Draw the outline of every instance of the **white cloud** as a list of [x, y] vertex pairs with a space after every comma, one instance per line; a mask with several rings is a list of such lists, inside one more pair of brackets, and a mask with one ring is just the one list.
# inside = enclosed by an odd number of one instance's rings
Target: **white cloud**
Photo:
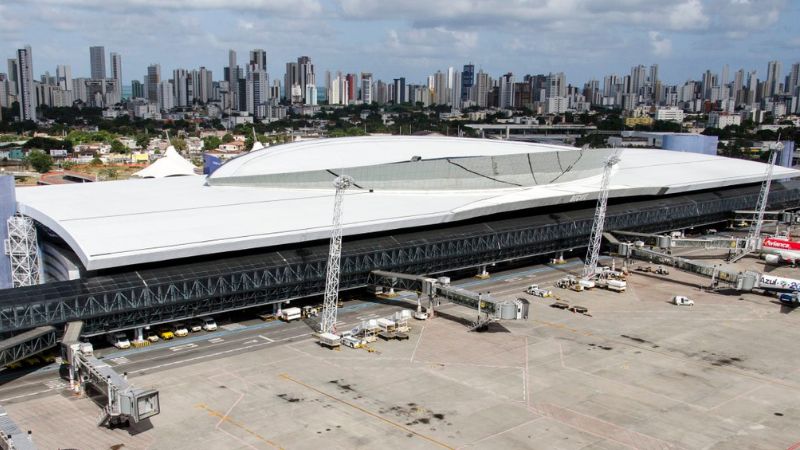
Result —
[[111, 1], [105, 0], [8, 0], [11, 2], [29, 5], [50, 5], [62, 7], [91, 8], [98, 8], [105, 11], [126, 11], [148, 9], [198, 10], [233, 9], [291, 15], [306, 17], [312, 15], [321, 13], [323, 8], [320, 0], [237, 0], [234, 4], [229, 0], [115, 0]]
[[665, 57], [670, 55], [672, 52], [672, 43], [670, 39], [666, 38], [656, 31], [650, 31], [648, 34], [650, 39], [650, 43], [652, 51], [655, 56]]
[[443, 27], [413, 29], [397, 31], [393, 29], [389, 30], [386, 45], [395, 56], [412, 56], [421, 57], [463, 55], [477, 47], [478, 41], [478, 33], [474, 32], [453, 30]]
[[689, 0], [674, 6], [669, 13], [668, 18], [668, 22], [671, 29], [678, 30], [696, 30], [705, 28], [710, 24], [710, 19], [705, 14], [703, 10], [703, 4], [698, 0]]

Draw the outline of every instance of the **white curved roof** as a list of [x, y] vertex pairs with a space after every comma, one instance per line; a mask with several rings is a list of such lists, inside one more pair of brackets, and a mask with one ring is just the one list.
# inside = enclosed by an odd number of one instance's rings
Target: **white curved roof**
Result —
[[[17, 188], [18, 211], [30, 216], [59, 234], [73, 249], [89, 270], [329, 238], [334, 189], [300, 189], [227, 186], [206, 186], [204, 177], [178, 177], [152, 180], [133, 180]], [[519, 209], [593, 199], [597, 194], [599, 175], [562, 183], [488, 190], [436, 191], [348, 191], [344, 203], [344, 232], [349, 235], [443, 223]], [[319, 168], [338, 161], [363, 161], [383, 163], [416, 155], [424, 157], [505, 154], [517, 152], [577, 151], [573, 148], [473, 139], [410, 137], [317, 140], [271, 147], [269, 151], [280, 155], [266, 171], [288, 171], [298, 168]], [[757, 182], [763, 179], [766, 167], [761, 163], [696, 154], [644, 149], [625, 149], [611, 179], [611, 196], [660, 195]], [[259, 160], [263, 150], [228, 162], [218, 170], [233, 171], [247, 160]], [[775, 178], [800, 177], [798, 171], [775, 167]]]
[[210, 178], [219, 178], [231, 176], [258, 175], [377, 165], [409, 161], [413, 156], [418, 156], [425, 160], [457, 156], [462, 157], [499, 155], [554, 151], [575, 151], [573, 147], [490, 140], [429, 136], [376, 136], [366, 137], [309, 140], [248, 153], [229, 161], [213, 173]]

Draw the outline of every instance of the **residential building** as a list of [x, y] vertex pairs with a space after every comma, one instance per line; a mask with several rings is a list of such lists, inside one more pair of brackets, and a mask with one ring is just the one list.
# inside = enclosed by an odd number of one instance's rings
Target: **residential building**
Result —
[[361, 72], [361, 100], [363, 104], [371, 104], [375, 101], [373, 91], [373, 78], [371, 73]]
[[37, 105], [36, 94], [34, 83], [32, 63], [32, 50], [30, 46], [25, 47], [17, 50], [17, 69], [18, 91], [17, 100], [19, 103], [19, 117], [21, 121], [30, 120], [37, 121], [36, 112]]
[[655, 116], [655, 120], [662, 121], [671, 121], [679, 123], [682, 123], [685, 117], [683, 109], [676, 107], [659, 107], [656, 111]]
[[737, 114], [721, 113], [722, 112], [711, 111], [708, 116], [707, 128], [716, 128], [723, 129], [730, 125], [734, 125], [738, 126], [741, 125], [741, 116]]

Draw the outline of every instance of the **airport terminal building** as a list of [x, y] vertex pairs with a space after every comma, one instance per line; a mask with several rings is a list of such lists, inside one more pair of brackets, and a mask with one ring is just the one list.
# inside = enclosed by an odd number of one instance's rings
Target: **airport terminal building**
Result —
[[[589, 149], [494, 140], [435, 137], [384, 136], [306, 141], [255, 151], [227, 162], [210, 176], [188, 176], [16, 189], [16, 212], [35, 222], [43, 284], [0, 291], [0, 334], [6, 335], [35, 327], [82, 320], [86, 336], [302, 298], [323, 293], [334, 196], [333, 179], [345, 173], [355, 181], [346, 192], [343, 205], [344, 242], [341, 266], [341, 288], [350, 289], [366, 286], [370, 271], [381, 270], [418, 274], [437, 274], [561, 252], [577, 251], [587, 245], [604, 163], [613, 154], [621, 159], [612, 171], [606, 229], [656, 231], [701, 226], [731, 219], [733, 211], [754, 208], [767, 166], [760, 163], [708, 155], [647, 149]], [[775, 166], [769, 204], [771, 210], [800, 206], [800, 171]]]

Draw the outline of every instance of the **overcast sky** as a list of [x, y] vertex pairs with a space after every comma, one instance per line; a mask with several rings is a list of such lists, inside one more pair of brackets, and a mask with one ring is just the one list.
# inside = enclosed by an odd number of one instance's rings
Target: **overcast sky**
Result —
[[249, 49], [260, 48], [267, 50], [269, 75], [282, 79], [286, 62], [308, 54], [316, 66], [318, 84], [324, 84], [324, 71], [371, 72], [385, 80], [404, 75], [411, 82], [420, 81], [434, 71], [471, 62], [495, 76], [510, 71], [517, 75], [565, 71], [569, 83], [576, 84], [611, 73], [628, 74], [632, 65], [659, 63], [661, 78], [672, 84], [699, 77], [706, 68], [719, 73], [724, 64], [730, 64], [731, 76], [736, 69], [757, 70], [763, 80], [768, 60], [781, 60], [785, 74], [792, 63], [800, 61], [800, 1], [794, 0], [385, 0], [1, 0], [0, 5], [0, 58], [13, 57], [18, 47], [31, 44], [36, 78], [47, 69], [53, 75], [57, 64], [71, 64], [73, 77], [89, 75], [89, 45], [101, 45], [122, 55], [124, 83], [143, 76], [149, 63], [161, 63], [162, 77], [170, 77], [172, 69], [205, 66], [214, 71], [214, 79], [221, 78], [230, 47], [239, 52], [239, 65], [245, 65]]

